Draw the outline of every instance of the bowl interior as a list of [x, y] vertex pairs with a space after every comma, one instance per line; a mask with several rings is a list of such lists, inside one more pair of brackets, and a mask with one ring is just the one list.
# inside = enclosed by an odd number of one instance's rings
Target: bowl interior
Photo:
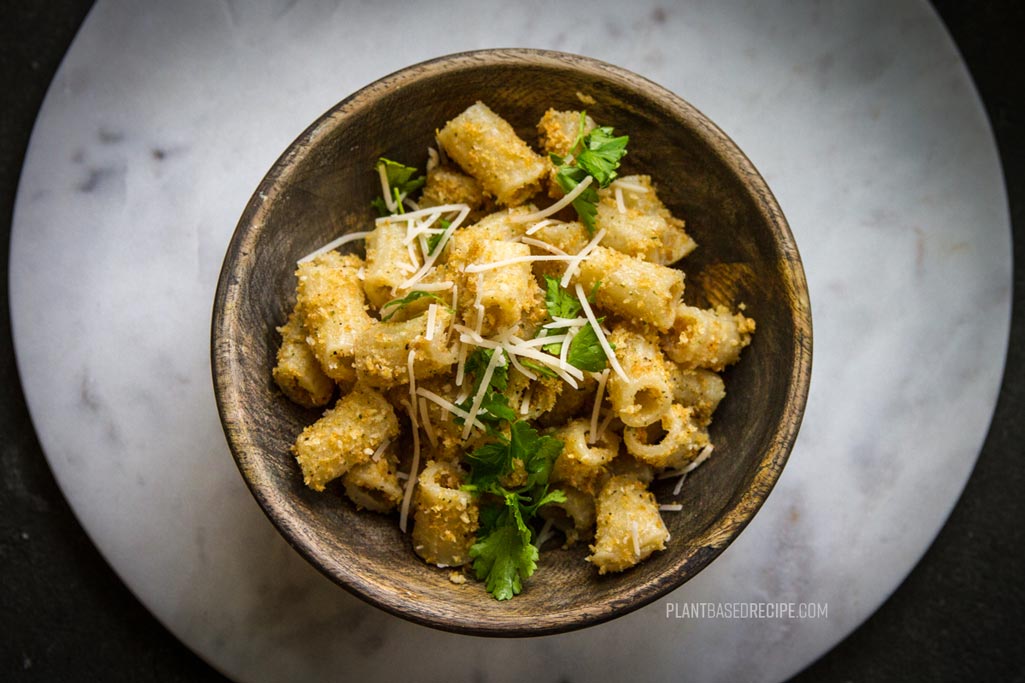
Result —
[[[411, 67], [375, 83], [339, 104], [301, 135], [270, 171], [244, 212], [226, 258], [215, 305], [213, 363], [219, 409], [234, 456], [255, 496], [290, 543], [327, 575], [369, 601], [407, 618], [444, 629], [488, 635], [533, 635], [561, 631], [603, 621], [650, 602], [690, 578], [721, 552], [753, 515], [776, 480], [796, 436], [808, 387], [811, 327], [804, 274], [786, 222], [761, 178], [726, 136], [685, 102], [638, 76], [592, 60], [550, 52], [508, 50], [461, 54]], [[283, 323], [294, 302], [295, 260], [344, 232], [369, 229], [374, 217], [369, 201], [380, 191], [372, 166], [381, 155], [423, 168], [436, 129], [478, 99], [485, 102], [512, 123], [524, 140], [536, 141], [534, 125], [546, 108], [586, 109], [598, 122], [632, 138], [621, 173], [651, 173], [667, 206], [683, 219], [699, 247], [682, 265], [687, 274], [686, 301], [697, 305], [742, 303], [759, 328], [739, 364], [725, 372], [727, 394], [710, 427], [716, 454], [685, 481], [680, 497], [684, 511], [663, 514], [672, 535], [667, 549], [625, 573], [601, 577], [584, 559], [587, 547], [547, 550], [521, 596], [498, 603], [477, 584], [453, 585], [448, 571], [426, 566], [414, 554], [394, 517], [356, 511], [344, 496], [307, 490], [289, 449], [297, 434], [320, 415], [291, 404], [270, 379], [279, 337], [274, 328]], [[675, 479], [654, 488], [661, 502], [670, 501]]]

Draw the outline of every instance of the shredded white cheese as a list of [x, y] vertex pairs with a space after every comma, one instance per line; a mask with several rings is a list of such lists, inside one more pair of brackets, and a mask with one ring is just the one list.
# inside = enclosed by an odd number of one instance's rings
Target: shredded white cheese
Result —
[[589, 174], [585, 179], [578, 184], [574, 189], [557, 202], [545, 209], [529, 214], [513, 216], [510, 219], [519, 223], [531, 222], [540, 220], [556, 213], [573, 202], [591, 183], [593, 179]]
[[575, 257], [568, 265], [563, 277], [560, 282], [560, 286], [564, 288], [568, 287], [571, 279], [576, 273], [583, 261], [590, 256], [591, 252], [596, 248], [606, 233], [606, 229], [601, 228], [592, 239]]
[[547, 242], [529, 237], [521, 236], [519, 239], [520, 242], [546, 250], [554, 254], [567, 256], [567, 252]]
[[624, 179], [616, 179], [610, 184], [616, 188], [620, 188], [624, 190], [639, 193], [646, 193], [650, 191], [650, 188], [646, 186], [628, 181]]
[[597, 439], [600, 440], [603, 436], [609, 425], [616, 415], [614, 411], [610, 410], [603, 419], [601, 424], [598, 429]]
[[553, 223], [552, 219], [543, 219], [532, 226], [525, 231], [525, 235], [529, 236], [534, 234], [543, 228]]
[[435, 214], [439, 215], [443, 215], [447, 213], [461, 212], [464, 210], [469, 211], [468, 205], [464, 204], [447, 204], [421, 209], [416, 211], [379, 217], [375, 219], [375, 224], [407, 222], [407, 224], [418, 219], [430, 217]]
[[551, 530], [553, 523], [553, 518], [547, 518], [544, 523], [534, 542], [535, 546], [540, 549], [549, 538], [551, 534]]
[[714, 449], [713, 444], [708, 444], [702, 449], [694, 460], [685, 468], [684, 472], [688, 473], [692, 471], [707, 460], [711, 456]]
[[419, 413], [421, 417], [424, 430], [432, 447], [437, 447], [437, 439], [434, 431], [432, 422], [428, 413], [426, 399], [422, 396], [420, 396], [418, 401]]
[[469, 417], [466, 419], [461, 437], [464, 441], [468, 438], [474, 421], [479, 411], [495, 370], [502, 361], [504, 357], [504, 353], [500, 350], [495, 350], [492, 355], [480, 381], [478, 389], [470, 408], [469, 413]]
[[682, 511], [683, 507], [683, 504], [663, 504], [659, 506], [659, 510], [664, 511], [668, 511], [675, 512]]
[[330, 242], [301, 258], [296, 262], [300, 264], [311, 260], [322, 254], [333, 250], [351, 241], [363, 239], [370, 234], [370, 231], [362, 231], [348, 233]]
[[431, 303], [428, 308], [427, 315], [425, 338], [426, 341], [432, 341], [434, 338], [436, 323], [437, 311], [438, 307], [436, 303]]
[[385, 449], [386, 449], [391, 442], [391, 440], [386, 438], [382, 442], [373, 453], [370, 459], [375, 462], [378, 462]]
[[627, 214], [627, 209], [624, 202], [623, 196], [623, 192], [621, 187], [617, 186], [614, 193], [618, 212], [623, 215]]
[[382, 190], [382, 194], [387, 208], [392, 214], [397, 210], [397, 206], [393, 197], [387, 175], [385, 164], [379, 163], [377, 167]]
[[494, 262], [484, 263], [476, 263], [465, 266], [464, 271], [470, 273], [477, 273], [519, 263], [526, 263], [544, 261], [572, 261], [577, 260], [577, 256], [564, 254], [560, 255], [526, 255], [513, 257]]
[[564, 328], [581, 327], [588, 324], [588, 320], [584, 317], [570, 318], [554, 317], [552, 322], [542, 325], [543, 328], [548, 329], [557, 329]]
[[638, 524], [636, 520], [631, 520], [631, 533], [635, 555], [640, 559], [641, 551], [639, 537]]
[[433, 402], [438, 405], [443, 409], [468, 422], [472, 422], [474, 426], [483, 431], [486, 427], [479, 420], [469, 421], [469, 413], [459, 408], [451, 402], [431, 391], [421, 387], [417, 390], [419, 395]]
[[409, 506], [416, 483], [420, 457], [419, 425], [416, 416], [416, 410], [415, 405], [404, 399], [402, 403], [407, 409], [411, 422], [414, 445], [413, 459], [405, 488], [401, 506], [399, 526], [402, 533], [406, 533]]
[[594, 444], [598, 438], [598, 420], [603, 399], [606, 385], [610, 372], [609, 368], [605, 368], [598, 376], [598, 384], [594, 404], [592, 410], [590, 427], [587, 440], [587, 444]]
[[610, 364], [617, 374], [625, 380], [629, 382], [629, 378], [619, 363], [618, 360], [592, 310], [582, 287], [580, 283], [575, 283], [575, 290], [583, 310], [593, 329], [599, 342], [606, 354]]
[[[433, 252], [426, 256], [424, 264], [420, 268], [414, 275], [401, 284], [400, 287], [405, 288], [410, 287], [424, 277], [424, 276], [433, 266], [435, 262], [443, 251], [453, 232], [459, 227], [469, 214], [469, 207], [463, 203], [459, 205], [445, 205], [446, 209], [451, 210], [451, 207], [461, 207], [458, 214], [441, 235], [440, 239]], [[435, 207], [431, 210], [436, 210], [441, 207]]]

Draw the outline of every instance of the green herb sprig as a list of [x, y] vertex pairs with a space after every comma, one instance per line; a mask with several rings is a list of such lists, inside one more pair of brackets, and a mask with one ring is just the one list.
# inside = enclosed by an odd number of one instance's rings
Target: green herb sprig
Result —
[[618, 176], [618, 168], [622, 159], [627, 153], [628, 136], [613, 136], [613, 127], [597, 127], [585, 134], [586, 112], [581, 110], [577, 136], [566, 158], [551, 152], [550, 157], [556, 165], [556, 180], [565, 193], [570, 193], [589, 176], [594, 180], [571, 203], [590, 234], [594, 233], [599, 198], [597, 190], [608, 186]]

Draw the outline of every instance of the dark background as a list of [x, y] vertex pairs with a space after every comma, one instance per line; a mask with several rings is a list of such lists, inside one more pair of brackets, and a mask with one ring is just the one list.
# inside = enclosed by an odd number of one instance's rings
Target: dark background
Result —
[[[985, 3], [938, 0], [933, 3], [964, 56], [988, 112], [999, 148], [1009, 194], [1015, 257], [1013, 320], [1005, 375], [993, 421], [977, 465], [954, 512], [923, 559], [881, 609], [847, 639], [793, 680], [798, 681], [1025, 681], [1025, 533], [1023, 455], [1025, 451], [1025, 391], [1022, 386], [1025, 363], [1025, 279], [1022, 268], [1025, 239], [1025, 131], [1023, 117], [1025, 4], [1007, 1]], [[166, 631], [127, 590], [89, 541], [57, 487], [32, 430], [16, 370], [11, 341], [7, 273], [10, 226], [19, 174], [34, 120], [51, 79], [92, 3], [72, 0], [38, 3], [31, 1], [19, 4], [3, 2], [0, 17], [0, 89], [4, 104], [0, 118], [0, 257], [2, 263], [0, 335], [0, 514], [0, 679], [15, 681], [220, 681], [224, 680]]]

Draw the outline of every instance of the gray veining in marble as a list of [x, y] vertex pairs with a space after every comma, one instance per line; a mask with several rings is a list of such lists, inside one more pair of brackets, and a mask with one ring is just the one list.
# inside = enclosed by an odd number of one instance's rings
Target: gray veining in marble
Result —
[[[11, 303], [19, 365], [34, 422], [57, 479], [87, 531], [127, 584], [171, 631], [215, 666], [241, 681], [308, 680], [614, 680], [776, 681], [815, 659], [865, 619], [901, 581], [933, 538], [965, 484], [988, 424], [1003, 366], [1009, 320], [1010, 232], [999, 162], [983, 112], [955, 49], [929, 7], [920, 2], [592, 2], [584, 13], [569, 4], [469, 2], [99, 2], [57, 75], [36, 125], [19, 192], [11, 254]], [[815, 326], [815, 368], [805, 424], [790, 462], [765, 507], [735, 543], [703, 573], [668, 598], [614, 622], [574, 634], [501, 642], [451, 635], [405, 623], [363, 604], [323, 578], [286, 545], [253, 502], [230, 458], [216, 415], [209, 376], [209, 314], [220, 260], [239, 214], [267, 167], [305, 126], [337, 101], [383, 74], [439, 54], [497, 46], [542, 47], [582, 53], [621, 65], [667, 86], [713, 118], [748, 153], [776, 193], [800, 245], [811, 289]], [[824, 619], [668, 619], [667, 603], [828, 602]]]

